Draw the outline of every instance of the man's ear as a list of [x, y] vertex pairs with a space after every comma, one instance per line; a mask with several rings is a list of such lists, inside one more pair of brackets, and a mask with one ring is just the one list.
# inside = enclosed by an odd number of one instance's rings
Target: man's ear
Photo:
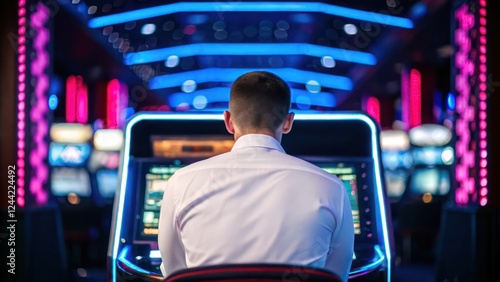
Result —
[[291, 131], [294, 119], [294, 113], [292, 112], [287, 115], [283, 124], [282, 129], [283, 134], [286, 134], [290, 132]]
[[226, 110], [225, 112], [224, 110], [224, 122], [227, 130], [230, 134], [234, 134], [235, 132], [234, 126], [232, 120], [230, 112]]

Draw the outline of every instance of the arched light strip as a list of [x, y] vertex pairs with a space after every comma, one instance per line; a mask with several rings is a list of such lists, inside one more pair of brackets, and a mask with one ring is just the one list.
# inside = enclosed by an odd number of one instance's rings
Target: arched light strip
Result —
[[242, 56], [255, 55], [303, 55], [317, 57], [329, 56], [336, 60], [362, 64], [369, 65], [375, 65], [377, 61], [376, 57], [370, 53], [330, 47], [316, 45], [304, 43], [212, 43], [195, 43], [191, 44], [164, 48], [131, 53], [125, 55], [124, 62], [127, 65], [143, 64], [165, 60], [172, 55], [179, 57], [186, 57], [204, 55], [238, 55]]
[[[195, 97], [201, 95], [207, 97], [207, 103], [222, 102], [228, 102], [229, 98], [230, 88], [226, 87], [214, 87], [216, 88], [204, 89], [195, 91], [190, 93], [186, 93], [180, 92], [172, 94], [168, 97], [168, 102], [171, 107], [177, 107], [183, 103], [192, 104]], [[336, 107], [336, 100], [333, 94], [324, 92], [316, 93], [312, 94], [306, 90], [298, 89], [291, 89], [291, 95], [292, 103], [296, 103], [297, 97], [302, 96], [307, 96], [310, 100], [312, 106], [332, 107]]]
[[411, 19], [384, 14], [365, 11], [334, 5], [315, 2], [237, 2], [233, 3], [227, 2], [196, 2], [186, 3], [183, 2], [179, 3], [169, 4], [141, 9], [105, 16], [93, 18], [88, 22], [88, 26], [92, 28], [96, 28], [139, 20], [162, 16], [170, 14], [186, 12], [190, 13], [203, 12], [214, 12], [218, 13], [223, 12], [303, 12], [322, 13], [335, 16], [376, 23], [384, 25], [410, 29], [414, 27], [413, 21]]
[[343, 90], [352, 90], [352, 81], [347, 77], [320, 73], [300, 70], [291, 68], [273, 68], [261, 69], [239, 68], [208, 68], [197, 70], [157, 76], [150, 79], [149, 82], [149, 88], [153, 90], [180, 86], [188, 79], [194, 80], [197, 84], [209, 82], [233, 82], [240, 76], [246, 73], [258, 70], [271, 72], [290, 82], [305, 84], [308, 80], [314, 80], [318, 82], [321, 87], [325, 87]]
[[[128, 164], [130, 160], [131, 131], [135, 124], [143, 120], [218, 120], [223, 121], [223, 114], [162, 114], [140, 113], [131, 118], [125, 129], [125, 143], [121, 155], [121, 159], [119, 171], [119, 184], [115, 202], [115, 216], [112, 226], [111, 234], [113, 241], [110, 245], [110, 253], [112, 257], [111, 268], [112, 281], [116, 281], [116, 265], [121, 237], [124, 203], [126, 197], [127, 191]], [[369, 126], [371, 133], [372, 158], [374, 163], [374, 174], [376, 185], [376, 194], [378, 201], [375, 207], [380, 215], [383, 238], [384, 249], [388, 271], [387, 272], [386, 281], [391, 281], [391, 265], [392, 255], [389, 240], [388, 222], [387, 221], [382, 178], [382, 173], [380, 165], [380, 161], [377, 125], [367, 116], [363, 114], [353, 113], [319, 114], [303, 114], [299, 113], [295, 115], [295, 120], [359, 120], [366, 123]]]

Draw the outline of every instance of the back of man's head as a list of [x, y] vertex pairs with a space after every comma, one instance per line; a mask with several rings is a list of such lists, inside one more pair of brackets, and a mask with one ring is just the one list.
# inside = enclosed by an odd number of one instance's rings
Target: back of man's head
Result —
[[276, 75], [268, 72], [260, 71], [245, 74], [239, 77], [232, 85], [230, 95], [229, 110], [234, 122], [243, 130], [252, 130], [261, 129], [275, 131], [282, 125], [290, 109], [291, 98], [290, 95], [290, 89], [286, 82]]

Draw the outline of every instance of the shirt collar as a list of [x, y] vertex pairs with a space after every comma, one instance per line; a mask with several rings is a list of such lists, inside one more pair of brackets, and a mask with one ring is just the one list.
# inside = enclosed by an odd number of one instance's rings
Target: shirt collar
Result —
[[280, 143], [274, 138], [270, 136], [262, 134], [247, 134], [240, 137], [235, 143], [232, 149], [233, 150], [252, 147], [262, 147], [280, 151], [285, 152]]

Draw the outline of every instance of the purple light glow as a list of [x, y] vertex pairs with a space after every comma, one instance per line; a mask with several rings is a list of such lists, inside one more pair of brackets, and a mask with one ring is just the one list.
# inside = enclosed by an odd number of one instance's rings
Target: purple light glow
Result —
[[[486, 152], [487, 146], [487, 120], [486, 122], [487, 114], [487, 105], [486, 101], [487, 97], [486, 91], [487, 87], [486, 83], [487, 79], [487, 69], [486, 65], [487, 59], [486, 52], [487, 54], [487, 48], [486, 46], [487, 40], [486, 36], [487, 32], [486, 22], [487, 24], [486, 15], [487, 14], [486, 7], [486, 0], [480, 0], [479, 22], [480, 42], [479, 46], [480, 54], [481, 52], [480, 59], [481, 64], [479, 68], [480, 88], [479, 98], [480, 102], [479, 118], [480, 122], [479, 139], [481, 151]], [[479, 184], [481, 193], [480, 194], [480, 205], [484, 207], [487, 203], [488, 188], [487, 185], [487, 177], [488, 173], [487, 166], [482, 166], [483, 162], [487, 164], [486, 158], [487, 152], [483, 158], [482, 153], [479, 157], [479, 162], [482, 168], [480, 170], [480, 179]]]
[[48, 168], [45, 161], [47, 157], [48, 148], [46, 140], [49, 126], [46, 116], [49, 111], [47, 94], [49, 87], [49, 79], [46, 73], [49, 63], [49, 55], [45, 47], [48, 43], [50, 38], [49, 30], [45, 26], [49, 18], [49, 9], [42, 4], [38, 3], [36, 10], [30, 17], [30, 21], [32, 28], [37, 31], [33, 41], [34, 52], [36, 56], [31, 65], [31, 75], [36, 80], [34, 90], [36, 101], [30, 112], [30, 117], [33, 124], [33, 148], [30, 154], [30, 163], [33, 170], [32, 176], [30, 180], [30, 192], [34, 195], [35, 201], [38, 205], [47, 204], [48, 197], [47, 192], [43, 189], [44, 185], [48, 180]]
[[455, 15], [457, 23], [457, 28], [455, 32], [455, 43], [458, 47], [455, 56], [455, 64], [457, 68], [457, 74], [455, 78], [455, 86], [457, 93], [457, 105], [456, 110], [459, 115], [456, 121], [456, 132], [458, 139], [456, 143], [457, 162], [456, 167], [456, 178], [458, 186], [455, 192], [455, 200], [458, 205], [466, 205], [470, 199], [470, 194], [474, 193], [475, 189], [474, 177], [471, 172], [474, 167], [474, 153], [469, 146], [471, 139], [471, 129], [472, 125], [475, 121], [474, 116], [475, 111], [474, 107], [470, 106], [471, 93], [470, 89], [469, 78], [474, 75], [474, 68], [468, 68], [467, 66], [474, 63], [470, 57], [470, 51], [472, 47], [472, 43], [468, 35], [474, 26], [474, 15], [470, 11], [467, 3], [456, 10]]
[[[18, 70], [18, 108], [23, 105], [22, 110], [19, 110], [18, 117], [18, 136], [22, 133], [24, 133], [24, 127], [20, 126], [25, 124], [24, 104], [25, 98], [25, 78], [26, 80], [25, 72], [26, 68], [25, 61], [21, 62], [21, 56], [25, 57], [26, 49], [25, 43], [26, 39], [24, 35], [26, 31], [26, 19], [24, 16], [25, 12], [25, 0], [20, 0], [18, 3], [19, 8], [18, 13], [19, 17], [18, 22], [19, 26], [18, 33], [18, 63], [19, 61]], [[17, 205], [20, 207], [24, 207], [25, 203], [24, 196], [25, 179], [24, 178], [25, 152], [24, 135], [23, 138], [18, 138], [18, 145], [17, 174]]]
[[410, 90], [409, 75], [408, 73], [404, 68], [401, 73], [401, 107], [402, 122], [405, 130], [409, 130], [410, 128]]
[[[457, 188], [455, 192], [455, 200], [458, 205], [466, 205], [470, 203], [478, 203], [483, 206], [487, 204], [487, 197], [488, 193], [487, 180], [488, 173], [487, 166], [487, 101], [487, 65], [487, 53], [486, 0], [479, 0], [480, 6], [476, 13], [470, 6], [468, 1], [455, 11], [455, 19], [457, 24], [454, 42], [457, 48], [455, 55], [455, 65], [457, 69], [455, 80], [455, 88], [457, 92], [457, 114], [456, 127], [457, 141], [455, 146], [457, 157], [456, 172]], [[476, 170], [477, 163], [481, 168]]]

